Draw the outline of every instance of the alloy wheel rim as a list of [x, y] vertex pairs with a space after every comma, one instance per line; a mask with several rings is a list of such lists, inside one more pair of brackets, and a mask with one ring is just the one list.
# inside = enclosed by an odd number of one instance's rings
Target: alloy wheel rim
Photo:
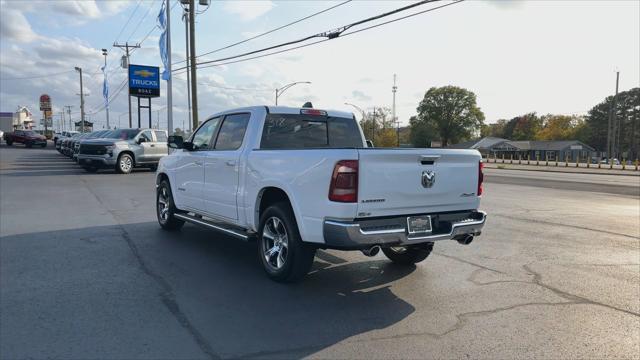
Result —
[[130, 158], [125, 156], [125, 157], [122, 158], [120, 163], [121, 165], [121, 169], [124, 171], [128, 171], [131, 169], [132, 163], [131, 159]]
[[278, 217], [270, 217], [265, 223], [262, 234], [262, 250], [264, 258], [269, 267], [275, 270], [281, 269], [286, 263], [288, 252], [288, 237], [286, 229], [283, 222]]
[[167, 191], [166, 187], [162, 187], [159, 192], [158, 195], [157, 205], [158, 209], [158, 215], [160, 219], [162, 222], [166, 222], [168, 220], [169, 214], [169, 200]]

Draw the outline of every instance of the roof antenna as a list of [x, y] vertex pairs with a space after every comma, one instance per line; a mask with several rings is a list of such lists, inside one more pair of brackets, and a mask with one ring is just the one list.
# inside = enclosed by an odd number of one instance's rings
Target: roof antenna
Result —
[[313, 106], [311, 102], [307, 102], [301, 107], [306, 108], [313, 108]]

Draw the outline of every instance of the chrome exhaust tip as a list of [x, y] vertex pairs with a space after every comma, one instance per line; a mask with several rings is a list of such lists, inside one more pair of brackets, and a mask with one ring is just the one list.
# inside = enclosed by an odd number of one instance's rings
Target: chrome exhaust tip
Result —
[[462, 245], [468, 245], [473, 241], [474, 237], [475, 236], [470, 235], [466, 235], [457, 239], [458, 243]]
[[380, 247], [376, 245], [370, 248], [361, 250], [361, 251], [364, 255], [368, 257], [372, 257], [376, 256], [379, 252], [380, 251]]

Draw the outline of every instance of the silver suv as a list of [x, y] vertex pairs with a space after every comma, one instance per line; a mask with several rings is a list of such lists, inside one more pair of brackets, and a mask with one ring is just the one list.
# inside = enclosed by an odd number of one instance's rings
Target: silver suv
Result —
[[86, 140], [81, 143], [77, 157], [80, 165], [88, 172], [95, 172], [101, 168], [114, 168], [118, 173], [127, 174], [131, 172], [134, 167], [147, 167], [155, 171], [160, 159], [168, 154], [167, 137], [167, 132], [163, 130], [149, 129], [116, 129], [98, 139]]

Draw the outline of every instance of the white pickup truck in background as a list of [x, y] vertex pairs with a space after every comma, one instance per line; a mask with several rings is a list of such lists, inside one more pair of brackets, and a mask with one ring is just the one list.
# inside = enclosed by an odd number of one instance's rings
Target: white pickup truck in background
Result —
[[245, 240], [257, 240], [259, 257], [268, 275], [274, 280], [287, 282], [301, 279], [311, 269], [316, 249], [361, 250], [365, 255], [375, 256], [381, 249], [390, 260], [403, 264], [413, 264], [424, 260], [430, 253], [435, 241], [452, 239], [467, 245], [482, 231], [486, 216], [479, 208], [483, 180], [481, 155], [475, 150], [368, 148], [362, 131], [352, 113], [299, 108], [256, 106], [227, 111], [211, 116], [186, 141], [178, 136], [169, 136], [169, 147], [177, 149], [160, 161], [157, 176], [157, 215], [160, 226], [167, 230], [178, 230], [185, 221], [208, 227]]

